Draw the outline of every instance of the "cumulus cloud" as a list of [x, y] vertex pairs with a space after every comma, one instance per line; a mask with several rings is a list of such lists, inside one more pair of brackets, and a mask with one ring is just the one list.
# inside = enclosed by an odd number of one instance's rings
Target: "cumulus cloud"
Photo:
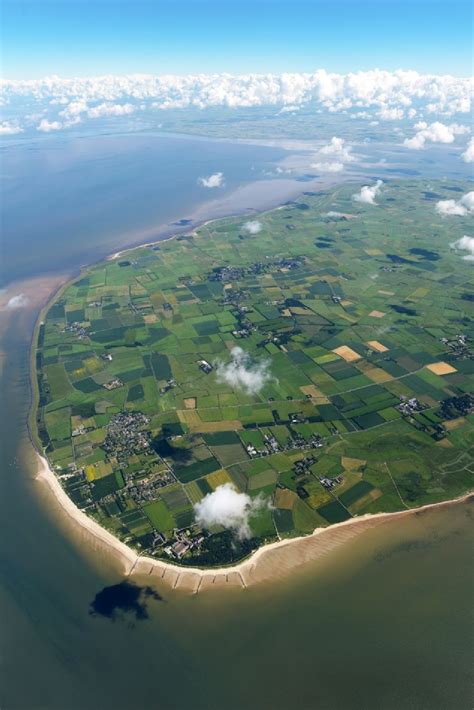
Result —
[[376, 114], [383, 120], [390, 120], [388, 121], [397, 120], [401, 120], [404, 116], [404, 110], [400, 108], [394, 108], [384, 107]]
[[114, 104], [105, 102], [87, 110], [87, 116], [90, 118], [97, 118], [128, 115], [134, 112], [135, 110], [134, 106], [129, 103], [123, 104]]
[[262, 224], [260, 221], [256, 220], [250, 220], [252, 221], [248, 221], [243, 225], [242, 230], [250, 234], [254, 235], [259, 233], [262, 229]]
[[446, 125], [438, 121], [428, 124], [425, 122], [420, 122], [415, 125], [417, 131], [413, 137], [404, 140], [403, 145], [411, 149], [419, 150], [424, 148], [427, 142], [449, 144], [454, 142], [456, 136], [468, 133], [470, 129], [466, 126], [457, 124]]
[[37, 127], [37, 130], [41, 132], [48, 132], [60, 130], [63, 126], [62, 122], [56, 121], [50, 121], [46, 119], [42, 119], [40, 123]]
[[463, 259], [467, 261], [474, 261], [474, 237], [465, 235], [456, 241], [451, 244], [451, 247], [461, 250], [467, 251], [469, 253], [463, 257]]
[[3, 121], [0, 125], [0, 135], [16, 135], [24, 131], [17, 123], [15, 123], [8, 121]]
[[248, 394], [253, 395], [258, 394], [265, 385], [270, 381], [274, 379], [270, 371], [270, 361], [266, 359], [256, 361], [252, 359], [249, 353], [237, 346], [232, 349], [230, 362], [226, 363], [219, 361], [216, 366], [217, 381], [220, 383], [225, 383], [233, 388], [242, 390]]
[[311, 163], [310, 167], [321, 172], [330, 172], [332, 173], [341, 172], [344, 168], [345, 163], [353, 162], [354, 158], [351, 153], [351, 149], [343, 138], [333, 136], [328, 144], [319, 149], [316, 154], [316, 162]]
[[227, 483], [217, 487], [215, 491], [206, 495], [202, 500], [194, 505], [195, 521], [204, 528], [220, 525], [235, 532], [240, 539], [250, 538], [251, 534], [250, 524], [251, 518], [264, 508], [269, 506], [269, 502], [261, 496], [252, 499], [248, 494], [238, 492], [232, 483]]
[[373, 205], [378, 204], [375, 202], [375, 198], [380, 192], [383, 182], [384, 181], [378, 179], [374, 186], [363, 186], [360, 191], [360, 192], [353, 195], [353, 199], [358, 202]]
[[473, 162], [474, 160], [474, 138], [471, 138], [467, 145], [466, 149], [462, 154], [461, 156], [465, 163], [466, 162]]
[[28, 305], [29, 301], [25, 294], [21, 293], [12, 297], [11, 297], [7, 303], [7, 308], [12, 310], [15, 309], [22, 308]]
[[208, 188], [217, 188], [222, 187], [225, 183], [224, 175], [222, 172], [218, 172], [206, 177], [202, 177], [198, 178], [198, 184], [203, 187]]
[[474, 191], [471, 191], [463, 196], [457, 201], [453, 199], [443, 200], [437, 202], [435, 208], [437, 213], [443, 216], [465, 216], [470, 213], [474, 212]]
[[311, 163], [310, 167], [321, 172], [328, 172], [332, 173], [341, 172], [344, 168], [344, 164], [341, 162], [337, 162], [319, 162]]
[[[65, 128], [87, 118], [103, 112], [114, 111], [103, 115], [125, 115], [133, 110], [164, 110], [184, 108], [237, 107], [273, 106], [284, 113], [293, 112], [305, 105], [314, 105], [317, 112], [327, 111], [333, 113], [354, 109], [360, 113], [367, 109], [376, 109], [381, 120], [393, 120], [405, 113], [412, 118], [415, 112], [450, 116], [470, 112], [474, 81], [469, 78], [423, 74], [413, 71], [398, 70], [393, 72], [376, 70], [339, 74], [320, 69], [312, 73], [252, 74], [236, 75], [226, 74], [165, 75], [137, 74], [120, 76], [112, 75], [63, 79], [55, 75], [37, 80], [2, 80], [1, 85], [4, 101], [12, 106], [17, 98], [20, 113], [27, 104], [40, 104], [74, 113], [74, 103], [87, 104], [88, 108], [76, 114], [74, 120], [67, 115], [62, 122], [59, 113], [50, 120], [60, 120]], [[126, 109], [110, 108], [125, 105]], [[105, 103], [107, 108], [98, 108]]]

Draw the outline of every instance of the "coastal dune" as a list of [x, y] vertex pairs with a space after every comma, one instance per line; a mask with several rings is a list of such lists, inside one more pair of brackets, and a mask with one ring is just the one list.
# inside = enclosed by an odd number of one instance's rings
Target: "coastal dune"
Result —
[[277, 580], [331, 552], [367, 530], [383, 525], [393, 519], [417, 514], [427, 509], [454, 504], [474, 497], [472, 493], [454, 501], [449, 501], [428, 505], [420, 508], [392, 513], [368, 514], [325, 528], [318, 528], [310, 535], [280, 541], [261, 547], [245, 560], [233, 566], [218, 568], [202, 569], [194, 567], [183, 567], [138, 554], [75, 506], [64, 490], [45, 458], [36, 453], [38, 463], [37, 482], [46, 487], [49, 499], [63, 519], [70, 522], [74, 528], [74, 533], [80, 533], [79, 540], [90, 550], [107, 554], [119, 564], [121, 573], [127, 578], [147, 578], [148, 585], [154, 581], [167, 587], [189, 593], [200, 593], [210, 589], [239, 587], [244, 589], [255, 584]]

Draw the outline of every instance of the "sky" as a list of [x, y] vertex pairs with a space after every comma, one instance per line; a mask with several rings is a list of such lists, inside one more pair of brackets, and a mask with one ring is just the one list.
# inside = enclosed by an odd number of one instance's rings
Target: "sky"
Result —
[[321, 67], [334, 72], [347, 72], [377, 68], [392, 70], [403, 68], [428, 73], [468, 76], [472, 75], [472, 3], [463, 0], [268, 0], [2, 0], [1, 73], [6, 79], [36, 79], [52, 75], [67, 77], [107, 74], [148, 73], [156, 74], [309, 72]]

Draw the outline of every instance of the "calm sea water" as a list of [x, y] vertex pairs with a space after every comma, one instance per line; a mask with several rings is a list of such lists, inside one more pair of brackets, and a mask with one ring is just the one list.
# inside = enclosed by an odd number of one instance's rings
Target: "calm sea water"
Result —
[[[400, 710], [464, 710], [472, 707], [473, 596], [472, 551], [473, 519], [469, 504], [437, 510], [369, 531], [321, 561], [283, 581], [246, 590], [186, 597], [162, 589], [163, 601], [148, 601], [149, 619], [138, 621], [128, 614], [113, 620], [88, 614], [90, 605], [98, 591], [121, 580], [110, 560], [93, 555], [85, 543], [76, 544], [58, 524], [34, 477], [33, 455], [25, 425], [29, 406], [28, 349], [38, 305], [0, 315], [2, 422], [0, 437], [0, 708], [5, 709], [91, 710], [156, 708], [162, 710], [189, 708], [221, 710], [299, 708], [303, 710]], [[19, 248], [9, 247], [11, 268], [17, 277], [53, 269], [77, 266], [74, 239], [61, 242], [56, 206], [50, 203], [51, 216], [43, 205], [37, 227], [49, 250], [39, 248], [33, 261], [22, 263]], [[87, 233], [81, 259], [108, 247], [105, 239], [99, 247]], [[61, 218], [74, 226], [66, 202]], [[50, 158], [57, 169], [62, 160], [60, 151]], [[93, 170], [94, 179], [91, 189], [97, 200], [97, 173]], [[185, 218], [191, 206], [176, 214]], [[14, 218], [10, 228], [21, 233]], [[188, 162], [182, 163], [182, 173], [188, 171]], [[35, 221], [25, 214], [25, 225]]]

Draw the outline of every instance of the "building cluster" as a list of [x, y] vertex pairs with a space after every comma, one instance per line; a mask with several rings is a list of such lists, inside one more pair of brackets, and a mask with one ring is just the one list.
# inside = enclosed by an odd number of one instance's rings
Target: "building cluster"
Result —
[[117, 377], [114, 378], [108, 382], [103, 384], [102, 386], [107, 390], [113, 390], [123, 386], [123, 382]]
[[202, 359], [197, 362], [199, 369], [200, 369], [206, 374], [208, 374], [214, 369], [212, 364], [207, 361], [203, 359]]
[[131, 474], [124, 474], [126, 482], [125, 490], [136, 503], [140, 505], [156, 500], [159, 494], [159, 490], [165, 486], [177, 481], [170, 468], [158, 473], [149, 472], [151, 473], [143, 475], [143, 471]]
[[465, 334], [457, 334], [454, 338], [450, 339], [443, 337], [439, 341], [448, 346], [452, 351], [452, 354], [458, 357], [473, 357], [472, 353], [467, 342], [468, 338]]
[[102, 446], [109, 460], [115, 458], [119, 464], [126, 466], [130, 457], [134, 455], [150, 451], [150, 434], [145, 428], [150, 419], [140, 412], [129, 412], [123, 411], [114, 415], [107, 426], [107, 434]]
[[407, 415], [411, 415], [422, 410], [424, 408], [417, 398], [413, 397], [408, 399], [405, 395], [400, 395], [400, 404], [396, 407], [402, 414]]
[[79, 339], [83, 339], [90, 334], [87, 329], [79, 322], [76, 321], [66, 325], [61, 331], [63, 333], [72, 333], [78, 336]]
[[196, 531], [192, 529], [187, 528], [182, 530], [175, 530], [173, 534], [174, 540], [172, 544], [165, 547], [164, 550], [166, 554], [170, 557], [178, 560], [182, 558], [186, 553], [192, 551], [198, 553], [205, 538], [200, 529]]
[[313, 434], [309, 439], [305, 439], [302, 435], [296, 432], [292, 432], [291, 436], [289, 437], [284, 445], [280, 444], [273, 435], [264, 434], [264, 446], [258, 449], [255, 445], [248, 443], [245, 448], [248, 454], [251, 458], [260, 457], [270, 455], [275, 453], [293, 450], [304, 450], [310, 448], [319, 448], [323, 447], [323, 442], [321, 438], [318, 434]]

